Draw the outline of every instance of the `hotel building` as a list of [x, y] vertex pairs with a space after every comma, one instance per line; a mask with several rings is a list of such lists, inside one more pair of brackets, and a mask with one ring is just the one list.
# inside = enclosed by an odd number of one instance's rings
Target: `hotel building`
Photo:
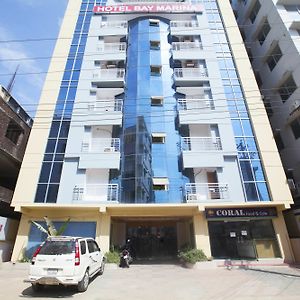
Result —
[[45, 238], [29, 221], [41, 222], [46, 215], [58, 225], [70, 217], [71, 221], [64, 234], [95, 237], [104, 251], [121, 246], [130, 238], [136, 259], [153, 259], [173, 257], [186, 244], [203, 250], [207, 256], [217, 259], [261, 259], [270, 258], [292, 262], [294, 258], [283, 218], [282, 211], [290, 207], [292, 200], [258, 87], [229, 1], [208, 0], [204, 1], [115, 1], [71, 0], [68, 6], [46, 80], [13, 201], [16, 210], [23, 212], [12, 260], [19, 260], [25, 248], [29, 254]]
[[299, 78], [300, 72], [300, 5], [299, 1], [291, 0], [252, 0], [242, 1], [234, 0], [232, 4], [250, 59], [263, 99], [272, 128], [275, 141], [279, 151], [294, 201], [293, 209], [285, 212], [286, 220], [293, 248], [298, 261], [300, 261], [300, 157], [300, 103], [299, 99], [300, 93], [300, 82]]

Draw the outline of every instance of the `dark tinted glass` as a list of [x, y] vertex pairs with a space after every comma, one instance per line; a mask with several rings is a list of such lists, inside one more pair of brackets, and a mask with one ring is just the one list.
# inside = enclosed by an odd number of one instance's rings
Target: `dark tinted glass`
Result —
[[69, 254], [73, 253], [75, 250], [75, 242], [73, 241], [46, 241], [42, 247], [39, 253], [41, 255], [52, 255]]

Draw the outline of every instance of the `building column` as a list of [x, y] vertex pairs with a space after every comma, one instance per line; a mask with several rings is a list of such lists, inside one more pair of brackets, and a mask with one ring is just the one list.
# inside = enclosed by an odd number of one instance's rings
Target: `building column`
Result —
[[278, 208], [278, 217], [273, 219], [273, 224], [276, 235], [282, 255], [283, 256], [284, 262], [291, 263], [295, 262], [295, 259], [293, 253], [292, 248], [287, 230], [282, 212]]
[[199, 249], [203, 250], [203, 251], [208, 258], [211, 257], [211, 251], [209, 237], [208, 227], [208, 223], [204, 215], [204, 213], [196, 214], [193, 218], [194, 225], [195, 243], [196, 248]]
[[104, 254], [109, 251], [110, 245], [110, 235], [111, 223], [111, 219], [110, 215], [105, 214], [101, 214], [100, 216], [100, 220], [97, 222], [96, 239], [99, 244], [99, 246], [101, 250]]
[[23, 214], [20, 221], [17, 236], [15, 242], [11, 259], [12, 262], [16, 262], [22, 259], [24, 254], [24, 249], [25, 251], [28, 242], [28, 238], [30, 229], [30, 222], [29, 218], [25, 215]]

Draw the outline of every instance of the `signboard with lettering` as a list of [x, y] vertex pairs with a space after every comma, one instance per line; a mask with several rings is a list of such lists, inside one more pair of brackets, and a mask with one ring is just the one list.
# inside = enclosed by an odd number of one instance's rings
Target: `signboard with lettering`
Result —
[[168, 4], [160, 3], [162, 4], [142, 5], [126, 5], [104, 6], [95, 6], [93, 10], [94, 14], [113, 13], [117, 14], [124, 13], [174, 13], [178, 12], [182, 13], [184, 12], [191, 13], [195, 12], [199, 13], [203, 12], [203, 5], [177, 4]]
[[250, 207], [244, 208], [237, 207], [235, 208], [209, 208], [205, 209], [206, 218], [209, 219], [214, 219], [235, 218], [258, 218], [275, 217], [277, 216], [277, 212], [276, 207], [262, 207], [254, 208]]

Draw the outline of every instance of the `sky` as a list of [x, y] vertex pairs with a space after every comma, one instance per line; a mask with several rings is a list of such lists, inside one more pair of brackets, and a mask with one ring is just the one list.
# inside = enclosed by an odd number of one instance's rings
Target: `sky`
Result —
[[[18, 73], [12, 93], [13, 97], [20, 103], [30, 116], [34, 117], [46, 74], [54, 48], [68, 0], [0, 0], [0, 85], [7, 86], [18, 65], [19, 65]], [[31, 39], [39, 39], [39, 41], [27, 41]], [[52, 39], [47, 41], [44, 39]]]

